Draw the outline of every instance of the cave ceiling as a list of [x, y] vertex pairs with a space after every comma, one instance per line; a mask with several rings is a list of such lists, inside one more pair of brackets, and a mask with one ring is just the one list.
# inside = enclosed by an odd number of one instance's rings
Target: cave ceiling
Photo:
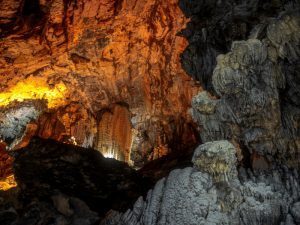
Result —
[[11, 112], [21, 107], [32, 105], [34, 101], [46, 101], [47, 106], [39, 110], [38, 114], [30, 128], [25, 137], [29, 138], [34, 135], [64, 141], [72, 140], [81, 146], [107, 149], [103, 152], [108, 155], [117, 154], [122, 159], [127, 161], [131, 160], [138, 164], [159, 157], [180, 146], [192, 146], [198, 142], [197, 129], [188, 113], [192, 97], [200, 90], [199, 84], [188, 76], [182, 68], [180, 61], [180, 55], [188, 45], [187, 41], [180, 33], [185, 27], [188, 20], [179, 7], [177, 0], [160, 1], [144, 0], [80, 0], [76, 1], [62, 0], [20, 0], [6, 1], [2, 0], [0, 4], [0, 109]]

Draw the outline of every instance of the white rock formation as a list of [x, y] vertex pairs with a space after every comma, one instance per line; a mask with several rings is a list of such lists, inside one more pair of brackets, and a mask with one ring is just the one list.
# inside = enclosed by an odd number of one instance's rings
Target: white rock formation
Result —
[[299, 182], [297, 179], [297, 173], [289, 175], [285, 178], [281, 177], [280, 172], [276, 171], [269, 175], [253, 176], [250, 171], [247, 174], [254, 177], [249, 179], [244, 176], [245, 182], [240, 181], [236, 168], [235, 147], [227, 141], [217, 141], [203, 144], [196, 149], [193, 159], [194, 168], [179, 169], [172, 171], [168, 177], [161, 180], [156, 184], [153, 190], [149, 191], [146, 200], [140, 198], [135, 204], [132, 210], [129, 210], [123, 214], [113, 211], [108, 214], [105, 220], [101, 222], [101, 225], [216, 225], [223, 224], [238, 225], [243, 224], [247, 225], [270, 224], [291, 224], [298, 221], [299, 217], [298, 207], [299, 203], [292, 204], [299, 200], [300, 194]]

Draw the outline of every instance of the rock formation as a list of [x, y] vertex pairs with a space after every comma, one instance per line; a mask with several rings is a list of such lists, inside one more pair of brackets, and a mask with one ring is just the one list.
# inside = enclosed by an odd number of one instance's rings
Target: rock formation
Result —
[[[299, 47], [300, 38], [299, 3], [295, 2], [273, 1], [183, 1], [179, 2], [186, 14], [192, 18], [184, 33], [188, 38], [190, 44], [182, 56], [182, 63], [187, 72], [202, 83], [207, 90], [194, 97], [192, 113], [201, 128], [200, 133], [202, 141], [206, 143], [198, 147], [195, 151], [193, 159], [194, 166], [172, 171], [169, 176], [159, 181], [153, 190], [149, 191], [146, 199], [141, 198], [125, 213], [111, 211], [101, 225], [187, 224], [277, 224], [286, 225], [299, 223], [299, 133]], [[230, 140], [233, 144], [223, 140]]]
[[219, 98], [214, 98], [206, 92], [202, 92], [193, 99], [193, 113], [194, 117], [202, 127], [201, 137], [204, 142], [223, 139], [231, 140], [239, 144], [241, 148], [253, 155], [262, 156], [265, 164], [283, 161], [292, 167], [299, 169], [299, 144], [300, 138], [299, 131], [300, 123], [299, 119], [300, 113], [300, 89], [299, 82], [300, 74], [298, 69], [300, 57], [300, 24], [298, 7], [296, 10], [289, 9], [276, 19], [272, 19], [266, 24], [255, 27], [247, 41], [234, 41], [230, 52], [224, 55], [218, 55], [217, 64], [212, 77], [213, 87]]
[[299, 205], [300, 190], [298, 172], [278, 171], [274, 170], [264, 174], [253, 174], [250, 170], [246, 171], [243, 168], [238, 179], [237, 162], [235, 154], [236, 150], [234, 146], [227, 141], [217, 141], [213, 142], [208, 142], [198, 147], [195, 151], [193, 159], [194, 167], [188, 167], [184, 169], [172, 171], [169, 176], [159, 181], [155, 186], [153, 190], [149, 191], [146, 199], [139, 198], [132, 209], [122, 214], [112, 210], [100, 224], [105, 225], [159, 225], [184, 224], [188, 225], [213, 224], [243, 224], [248, 225], [253, 224], [297, 224], [299, 220], [299, 213], [298, 209]]
[[130, 206], [130, 202], [134, 201], [137, 197], [145, 192], [149, 187], [149, 182], [138, 175], [136, 171], [129, 167], [126, 163], [118, 161], [114, 159], [106, 159], [97, 151], [91, 149], [87, 149], [72, 145], [62, 144], [52, 140], [45, 140], [38, 138], [32, 138], [29, 144], [15, 153], [14, 166], [14, 174], [20, 190], [20, 196], [24, 202], [29, 203], [35, 198], [40, 199], [49, 198], [57, 191], [66, 195], [76, 197], [82, 200], [90, 207], [100, 213], [106, 212], [109, 208], [116, 208], [123, 210]]
[[[224, 0], [134, 1], [128, 0], [28, 1], [15, 0], [0, 5], [6, 12], [1, 12], [0, 27], [3, 39], [0, 45], [1, 118], [0, 123], [1, 135], [15, 159], [13, 163], [18, 187], [19, 193], [0, 192], [5, 197], [0, 203], [0, 222], [4, 224], [58, 224], [143, 225], [198, 225], [202, 224], [271, 225], [300, 225], [300, 161], [299, 157], [300, 141], [300, 77], [299, 73], [300, 41], [300, 2], [291, 0]], [[192, 159], [182, 153], [175, 156], [185, 156], [181, 165], [172, 153], [189, 150], [195, 144], [197, 131], [192, 118], [199, 124], [202, 144], [195, 150]], [[136, 172], [126, 164], [110, 159], [105, 159], [98, 151], [74, 146], [95, 147], [106, 154], [140, 166], [147, 161], [160, 158]], [[73, 144], [67, 145], [50, 140], [32, 139], [32, 134]], [[187, 113], [192, 96], [197, 93], [192, 102], [191, 117]], [[163, 176], [152, 189], [146, 193], [152, 182]], [[200, 82], [195, 82], [186, 76], [184, 70], [190, 75]], [[38, 86], [35, 90], [27, 91], [33, 84]], [[205, 90], [199, 92], [199, 83]], [[30, 139], [30, 144], [23, 148]], [[181, 167], [169, 172], [174, 167]]]
[[[10, 0], [0, 2], [0, 27], [1, 31], [0, 50], [0, 105], [4, 108], [14, 101], [26, 101], [30, 99], [46, 99], [49, 105], [37, 122], [37, 130], [31, 134], [63, 141], [74, 137], [78, 145], [96, 147], [103, 146], [114, 146], [111, 152], [121, 152], [119, 158], [131, 159], [136, 166], [141, 166], [146, 162], [161, 156], [174, 149], [184, 149], [187, 145], [194, 146], [198, 141], [196, 126], [187, 112], [192, 98], [199, 90], [199, 85], [190, 78], [181, 67], [180, 56], [187, 44], [186, 39], [177, 34], [184, 28], [187, 21], [179, 7], [177, 0], [160, 1], [146, 0], [139, 1], [129, 0], [83, 0], [75, 1], [53, 0]], [[127, 136], [107, 138], [99, 126], [107, 124], [115, 135], [119, 129], [126, 131]], [[111, 111], [113, 118], [117, 117], [115, 107], [126, 106], [122, 111], [125, 127], [119, 127], [120, 123], [103, 112]], [[130, 154], [127, 146], [131, 146]]]
[[[295, 0], [250, 0], [246, 1], [234, 0], [213, 0], [209, 1], [205, 0], [179, 0], [180, 7], [186, 16], [190, 18], [186, 28], [181, 33], [188, 39], [189, 43], [182, 56], [182, 63], [183, 67], [188, 74], [200, 81], [203, 87], [210, 92], [214, 92], [212, 81], [212, 75], [217, 63], [217, 55], [229, 52], [233, 41], [247, 40], [254, 27], [258, 27], [263, 30], [269, 21], [279, 16], [284, 11], [288, 8], [296, 11], [299, 1]], [[264, 32], [258, 34], [258, 39], [263, 38]]]
[[[284, 166], [280, 168], [275, 166], [273, 170], [263, 171], [254, 171], [242, 167], [238, 168], [238, 162], [235, 154], [237, 150], [230, 142], [222, 140], [203, 144], [196, 149], [192, 161], [195, 166], [171, 171], [169, 176], [158, 181], [153, 190], [149, 191], [145, 200], [141, 197], [137, 200], [132, 209], [122, 213], [116, 210], [123, 210], [128, 206], [129, 200], [138, 194], [142, 183], [135, 178], [134, 172], [123, 164], [112, 159], [105, 159], [97, 151], [61, 144], [54, 141], [46, 141], [34, 138], [27, 147], [18, 152], [15, 163], [15, 173], [19, 185], [22, 208], [17, 211], [19, 204], [13, 204], [6, 195], [0, 204], [1, 224], [43, 224], [50, 220], [54, 224], [91, 224], [110, 225], [140, 225], [144, 224], [153, 225], [185, 224], [189, 225], [208, 224], [271, 224], [294, 225], [299, 223], [300, 187], [298, 170], [291, 170]], [[110, 208], [115, 209], [108, 212], [104, 218], [100, 219], [102, 214]], [[122, 205], [122, 199], [126, 200]]]

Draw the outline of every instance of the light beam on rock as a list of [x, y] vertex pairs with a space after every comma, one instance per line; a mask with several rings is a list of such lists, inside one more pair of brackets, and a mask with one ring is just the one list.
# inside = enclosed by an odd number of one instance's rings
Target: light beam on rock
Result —
[[42, 78], [30, 77], [29, 79], [23, 80], [19, 82], [14, 86], [8, 89], [7, 91], [0, 93], [0, 106], [6, 106], [15, 101], [22, 102], [25, 100], [44, 99], [48, 101], [48, 108], [54, 108], [61, 105], [65, 102], [65, 97], [67, 90], [66, 86], [61, 82], [57, 84], [52, 88], [47, 84], [46, 79]]

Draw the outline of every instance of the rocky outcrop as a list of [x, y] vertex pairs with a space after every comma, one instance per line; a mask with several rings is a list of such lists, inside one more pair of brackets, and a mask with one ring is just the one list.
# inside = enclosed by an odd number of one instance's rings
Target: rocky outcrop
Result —
[[213, 87], [219, 98], [215, 98], [204, 92], [200, 93], [193, 100], [193, 116], [202, 127], [201, 136], [203, 142], [224, 139], [231, 140], [239, 144], [241, 148], [249, 152], [252, 156], [257, 155], [264, 157], [266, 167], [276, 161], [285, 163], [294, 168], [299, 168], [299, 146], [300, 142], [299, 127], [300, 104], [299, 99], [299, 79], [300, 75], [298, 71], [300, 55], [299, 45], [300, 41], [300, 28], [299, 13], [290, 9], [279, 17], [255, 28], [247, 41], [236, 41], [232, 43], [231, 51], [225, 55], [218, 55], [217, 64], [212, 77]]
[[37, 138], [33, 138], [27, 147], [19, 150], [15, 153], [14, 168], [14, 174], [20, 190], [20, 197], [25, 204], [31, 203], [33, 199], [43, 200], [51, 198], [57, 191], [71, 197], [79, 198], [100, 215], [109, 209], [114, 208], [120, 210], [124, 210], [150, 187], [147, 180], [138, 175], [136, 171], [129, 167], [126, 163], [120, 162], [114, 159], [106, 159], [98, 152], [94, 150], [59, 143], [52, 140], [45, 140]]
[[46, 107], [44, 101], [39, 101], [37, 102], [29, 102], [13, 104], [10, 107], [4, 108], [0, 111], [0, 137], [3, 143], [7, 145], [6, 150], [10, 151], [16, 148], [20, 148], [22, 144], [27, 144], [31, 137], [31, 135], [35, 130], [31, 126], [38, 118], [42, 112]]
[[188, 167], [184, 169], [172, 171], [169, 176], [159, 181], [153, 190], [149, 191], [146, 199], [140, 198], [135, 204], [132, 210], [122, 213], [111, 211], [100, 225], [151, 225], [157, 225], [184, 224], [188, 225], [197, 224], [284, 224], [297, 224], [299, 213], [297, 211], [300, 189], [298, 176], [298, 172], [278, 171], [274, 170], [266, 174], [254, 174], [249, 170], [244, 170], [240, 171], [240, 178], [238, 178], [237, 166], [237, 162], [235, 154], [236, 150], [234, 146], [227, 141], [217, 141], [215, 142], [209, 142], [199, 146], [196, 150], [193, 159], [194, 167]]
[[[212, 75], [217, 63], [216, 57], [220, 54], [224, 54], [230, 51], [231, 47], [233, 41], [242, 40], [246, 40], [253, 29], [257, 25], [261, 28], [265, 28], [265, 24], [270, 20], [275, 18], [288, 8], [296, 9], [299, 1], [289, 0], [280, 0], [276, 1], [270, 0], [251, 0], [247, 1], [231, 0], [180, 0], [179, 3], [180, 7], [184, 13], [190, 20], [186, 28], [182, 31], [182, 35], [188, 39], [189, 44], [183, 53], [181, 59], [183, 67], [187, 73], [200, 82], [203, 87], [210, 92], [214, 92], [212, 81]], [[260, 33], [258, 39], [264, 34]]]
[[[139, 1], [131, 0], [122, 1], [116, 0], [84, 0], [74, 1], [54, 0], [48, 1], [10, 0], [0, 2], [1, 15], [0, 26], [1, 31], [0, 50], [0, 106], [6, 107], [13, 101], [25, 101], [29, 99], [47, 99], [49, 107], [37, 122], [38, 132], [31, 134], [62, 141], [74, 137], [77, 143], [82, 146], [90, 145], [94, 148], [101, 146], [118, 146], [111, 151], [120, 152], [118, 158], [132, 159], [136, 166], [141, 166], [146, 162], [161, 156], [175, 148], [183, 150], [187, 145], [195, 146], [198, 141], [196, 126], [187, 112], [192, 98], [199, 90], [199, 85], [190, 78], [181, 67], [180, 56], [187, 44], [186, 40], [177, 33], [186, 25], [186, 19], [180, 9], [177, 0], [160, 1], [146, 0]], [[98, 124], [107, 124], [114, 129], [119, 126], [119, 122], [109, 122], [107, 111], [113, 113], [117, 105], [126, 106], [123, 119], [128, 137], [119, 143], [113, 138], [106, 138]], [[128, 154], [128, 143], [133, 143]]]
[[[193, 158], [193, 166], [174, 170], [166, 177], [157, 182], [154, 188], [148, 192], [146, 198], [140, 197], [135, 203], [132, 209], [122, 212], [139, 192], [139, 188], [133, 182], [141, 183], [130, 169], [123, 164], [111, 159], [104, 159], [98, 152], [69, 145], [63, 145], [53, 141], [45, 141], [38, 139], [34, 139], [28, 147], [18, 152], [15, 163], [16, 178], [19, 190], [19, 200], [10, 200], [12, 194], [0, 192], [0, 196], [5, 197], [0, 202], [1, 224], [9, 225], [14, 224], [41, 224], [51, 221], [52, 224], [97, 224], [106, 225], [185, 224], [190, 225], [195, 224], [271, 224], [294, 225], [299, 223], [300, 184], [298, 172], [284, 167], [262, 172], [237, 167], [236, 148], [228, 141], [207, 142], [196, 149]], [[104, 218], [100, 217], [110, 208], [115, 209], [109, 211]]]

